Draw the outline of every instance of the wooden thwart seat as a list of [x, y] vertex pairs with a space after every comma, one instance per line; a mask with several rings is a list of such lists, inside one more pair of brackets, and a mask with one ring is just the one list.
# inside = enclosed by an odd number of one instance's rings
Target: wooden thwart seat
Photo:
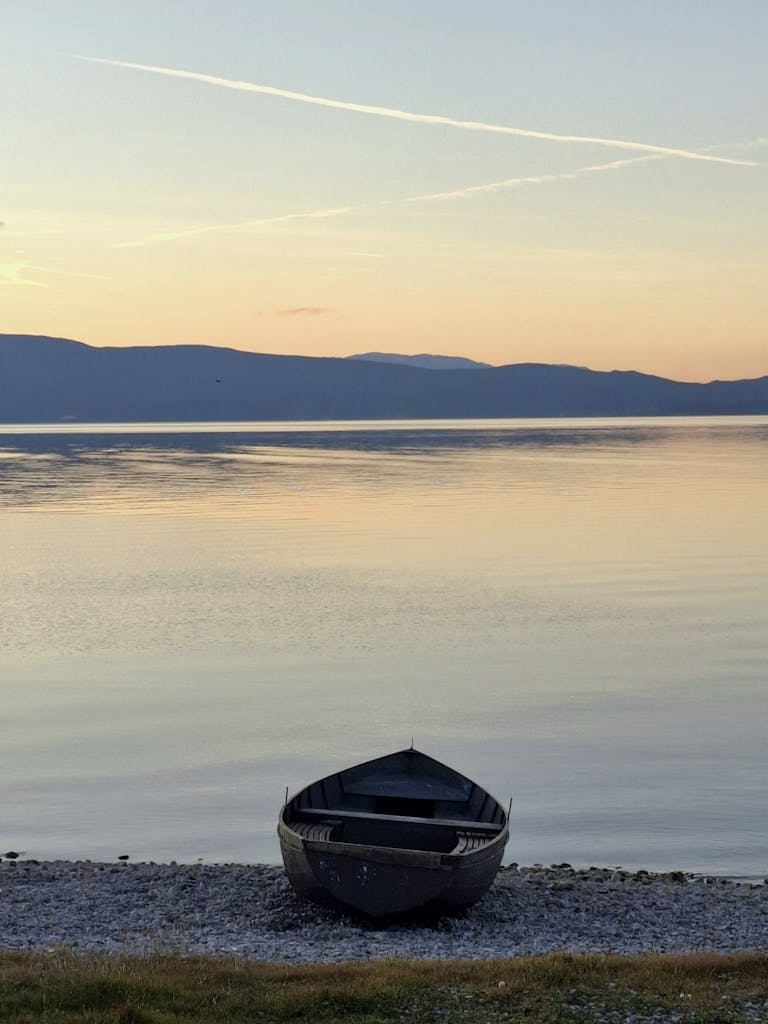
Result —
[[[334, 808], [328, 809], [309, 807], [296, 807], [296, 814], [300, 819], [313, 818], [327, 818], [331, 817], [347, 820], [355, 820], [384, 821], [403, 825], [414, 824], [444, 828], [454, 828], [484, 835], [486, 839], [499, 833], [502, 828], [501, 824], [495, 823], [475, 821], [444, 819], [382, 814], [377, 814], [371, 811], [351, 811]], [[301, 822], [293, 820], [290, 823], [291, 828], [298, 831], [297, 825]]]
[[457, 831], [457, 843], [451, 853], [456, 854], [468, 853], [488, 843], [490, 837], [486, 834], [466, 831]]

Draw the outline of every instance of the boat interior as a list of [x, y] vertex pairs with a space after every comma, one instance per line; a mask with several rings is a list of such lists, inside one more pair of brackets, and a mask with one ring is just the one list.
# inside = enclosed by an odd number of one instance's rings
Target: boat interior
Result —
[[291, 828], [305, 839], [445, 853], [469, 853], [490, 843], [504, 828], [507, 816], [499, 803], [482, 788], [450, 769], [417, 752], [409, 750], [337, 773], [311, 785], [290, 800], [285, 809], [284, 819]]

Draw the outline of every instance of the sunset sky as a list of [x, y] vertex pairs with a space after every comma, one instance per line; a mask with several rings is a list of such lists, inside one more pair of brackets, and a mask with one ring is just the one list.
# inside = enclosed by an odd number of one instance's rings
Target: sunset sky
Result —
[[0, 332], [68, 336], [95, 345], [210, 343], [263, 352], [338, 356], [373, 350], [464, 355], [496, 364], [532, 361], [639, 370], [691, 381], [768, 375], [768, 60], [768, 4], [763, 0], [538, 0], [133, 0], [26, 0], [3, 11], [0, 45], [2, 187], [0, 197]]

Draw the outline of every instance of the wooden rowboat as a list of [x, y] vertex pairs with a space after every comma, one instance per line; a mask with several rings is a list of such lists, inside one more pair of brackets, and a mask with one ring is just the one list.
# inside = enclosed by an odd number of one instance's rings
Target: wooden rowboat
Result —
[[278, 832], [287, 877], [300, 895], [377, 919], [416, 913], [456, 913], [476, 902], [490, 886], [498, 870], [508, 836], [508, 814], [501, 804], [473, 781], [417, 750], [407, 749], [335, 773], [308, 786], [286, 802], [279, 815]]

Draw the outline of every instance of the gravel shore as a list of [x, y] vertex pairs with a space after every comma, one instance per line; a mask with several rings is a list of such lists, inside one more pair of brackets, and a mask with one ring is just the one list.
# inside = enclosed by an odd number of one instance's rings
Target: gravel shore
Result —
[[661, 874], [594, 868], [579, 871], [566, 865], [502, 869], [487, 896], [462, 918], [441, 920], [429, 926], [411, 924], [379, 929], [298, 900], [280, 867], [265, 865], [226, 865], [9, 861], [0, 861], [0, 949], [45, 949], [62, 946], [77, 950], [137, 954], [153, 952], [230, 955], [261, 961], [299, 964], [397, 957], [473, 959], [538, 954], [558, 950], [615, 953], [768, 950], [768, 883], [746, 884], [719, 879], [692, 877], [680, 872]]

